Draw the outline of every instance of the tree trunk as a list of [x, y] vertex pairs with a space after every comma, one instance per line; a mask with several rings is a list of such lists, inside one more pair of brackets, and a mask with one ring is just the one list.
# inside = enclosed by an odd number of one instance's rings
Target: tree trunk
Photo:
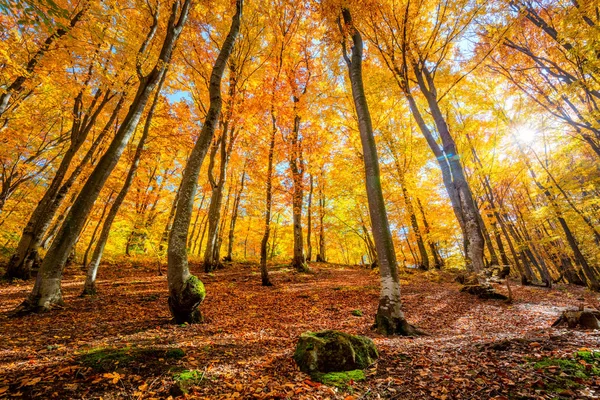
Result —
[[303, 171], [304, 171], [301, 147], [302, 144], [299, 138], [300, 122], [300, 117], [297, 113], [297, 109], [300, 99], [294, 95], [294, 127], [292, 131], [291, 142], [292, 153], [289, 161], [292, 174], [293, 187], [292, 202], [293, 226], [293, 256], [291, 266], [298, 271], [303, 272], [307, 271], [307, 266], [305, 262], [303, 247], [304, 243], [302, 229], [303, 188]]
[[231, 262], [232, 261], [235, 229], [240, 204], [245, 182], [246, 176], [245, 163], [244, 165], [240, 183], [240, 187], [235, 196], [231, 219], [230, 221], [228, 237], [228, 248], [227, 255], [224, 260]]
[[319, 207], [319, 231], [317, 240], [318, 248], [318, 253], [316, 257], [316, 261], [324, 263], [327, 262], [326, 253], [326, 248], [324, 224], [325, 212], [325, 208], [326, 202], [324, 192], [324, 173], [322, 170], [319, 179], [318, 183], [319, 201], [318, 199]]
[[383, 334], [389, 335], [393, 334], [412, 335], [417, 333], [416, 329], [407, 322], [401, 309], [400, 289], [396, 257], [391, 233], [389, 227], [381, 185], [377, 152], [370, 115], [364, 90], [362, 75], [362, 61], [363, 43], [359, 31], [353, 27], [350, 10], [345, 8], [341, 11], [347, 31], [351, 36], [353, 44], [350, 57], [346, 52], [346, 45], [344, 39], [343, 53], [347, 65], [357, 117], [362, 146], [365, 169], [367, 195], [374, 239], [377, 251], [382, 286], [375, 324], [378, 331]]
[[[31, 264], [30, 260], [37, 257], [42, 240], [51, 224], [52, 220], [70, 189], [94, 154], [110, 130], [122, 107], [125, 95], [122, 95], [103, 129], [94, 141], [82, 160], [77, 166], [66, 181], [63, 181], [71, 162], [77, 151], [81, 146], [94, 124], [98, 114], [106, 103], [102, 102], [94, 116], [84, 119], [87, 123], [80, 129], [76, 129], [81, 123], [74, 122], [73, 127], [74, 131], [72, 135], [74, 139], [64, 156], [50, 185], [32, 213], [23, 231], [16, 251], [11, 258], [6, 273], [7, 278], [29, 279], [31, 272], [29, 267]], [[76, 104], [80, 103], [81, 91]], [[73, 109], [81, 108], [80, 104]]]
[[309, 173], [309, 188], [310, 186], [309, 192], [307, 208], [307, 253], [306, 262], [310, 262], [312, 258], [312, 244], [311, 240], [312, 228], [312, 208], [313, 186], [313, 175]]
[[113, 223], [123, 202], [127, 195], [136, 175], [139, 166], [139, 162], [144, 151], [145, 144], [149, 135], [152, 119], [157, 106], [163, 84], [166, 78], [167, 70], [165, 68], [158, 84], [154, 98], [145, 121], [143, 132], [140, 138], [130, 167], [122, 187], [111, 207], [107, 217], [104, 222], [98, 242], [95, 247], [90, 264], [87, 267], [87, 272], [82, 295], [96, 295], [96, 290], [95, 283], [98, 269], [103, 255], [104, 249], [108, 240]]
[[417, 203], [423, 222], [425, 235], [430, 248], [430, 250], [433, 256], [434, 262], [434, 267], [437, 269], [441, 269], [444, 265], [444, 261], [439, 252], [435, 242], [429, 237], [430, 233], [430, 227], [424, 211], [423, 207], [419, 198], [417, 196]]
[[114, 191], [111, 192], [102, 210], [102, 212], [98, 222], [95, 227], [93, 231], [88, 245], [84, 253], [82, 263], [82, 267], [85, 268], [88, 266], [88, 259], [89, 253], [94, 244], [96, 240], [96, 236], [104, 220], [105, 215], [109, 205], [110, 205]]
[[168, 261], [169, 307], [176, 323], [193, 322], [199, 322], [203, 319], [197, 306], [203, 301], [205, 294], [202, 282], [196, 277], [190, 274], [188, 266], [187, 240], [192, 211], [200, 169], [213, 138], [215, 129], [218, 122], [222, 106], [221, 83], [224, 71], [239, 31], [242, 11], [242, 0], [236, 0], [236, 12], [232, 19], [230, 30], [222, 46], [211, 73], [209, 88], [210, 102], [209, 108], [199, 136], [186, 165], [180, 187], [180, 194], [172, 227], [169, 238]]
[[273, 91], [271, 102], [271, 120], [272, 124], [271, 135], [269, 145], [267, 170], [266, 183], [266, 199], [265, 208], [264, 233], [261, 241], [260, 256], [261, 281], [263, 286], [273, 286], [269, 278], [267, 265], [268, 247], [270, 232], [272, 205], [272, 186], [274, 162], [274, 152], [277, 129], [274, 107], [274, 93]]
[[[61, 288], [62, 269], [104, 184], [118, 162], [120, 157], [137, 126], [150, 95], [158, 83], [165, 67], [169, 62], [176, 42], [183, 27], [191, 4], [191, 0], [186, 0], [179, 14], [180, 4], [177, 0], [173, 5], [169, 21], [158, 61], [148, 75], [144, 76], [139, 73], [140, 79], [135, 97], [126, 115], [108, 148], [90, 175], [77, 198], [52, 244], [42, 264], [32, 291], [28, 298], [15, 310], [15, 314], [28, 313], [34, 311], [44, 311], [63, 303]], [[146, 42], [151, 40], [158, 26], [157, 17], [154, 22]], [[144, 43], [140, 49], [140, 53], [145, 53], [148, 43]]]

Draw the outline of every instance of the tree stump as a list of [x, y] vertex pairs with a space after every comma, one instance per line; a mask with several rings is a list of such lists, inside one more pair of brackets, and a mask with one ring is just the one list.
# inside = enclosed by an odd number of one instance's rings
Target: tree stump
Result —
[[578, 328], [583, 329], [591, 329], [595, 330], [600, 329], [600, 311], [592, 309], [581, 309], [579, 310], [565, 310], [557, 320], [553, 323], [552, 327], [566, 326], [570, 329], [574, 329]]

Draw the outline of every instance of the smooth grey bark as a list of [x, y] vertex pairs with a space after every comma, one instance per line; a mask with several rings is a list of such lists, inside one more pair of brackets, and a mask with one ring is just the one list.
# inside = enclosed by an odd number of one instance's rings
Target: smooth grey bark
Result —
[[309, 173], [309, 191], [307, 207], [307, 240], [306, 238], [307, 246], [307, 254], [306, 261], [309, 262], [312, 260], [312, 202], [314, 186], [313, 181], [313, 175]]
[[169, 238], [168, 255], [168, 269], [169, 307], [176, 323], [190, 322], [199, 322], [203, 319], [197, 306], [203, 301], [205, 294], [202, 282], [196, 277], [190, 274], [188, 264], [187, 240], [193, 205], [201, 167], [214, 135], [215, 129], [218, 122], [222, 106], [221, 83], [223, 74], [240, 28], [243, 0], [236, 0], [236, 9], [228, 35], [223, 43], [211, 73], [209, 88], [210, 105], [198, 139], [191, 153], [185, 168], [180, 186], [180, 191], [173, 223]]
[[273, 91], [271, 101], [271, 123], [272, 121], [270, 140], [269, 144], [266, 183], [266, 199], [265, 206], [264, 229], [264, 233], [261, 240], [260, 253], [260, 258], [261, 280], [263, 286], [273, 286], [269, 278], [267, 265], [268, 253], [268, 244], [270, 235], [271, 225], [272, 199], [272, 187], [274, 160], [274, 152], [277, 129], [274, 107], [274, 93]]
[[322, 169], [318, 182], [318, 193], [319, 197], [318, 201], [319, 217], [319, 230], [317, 238], [318, 252], [316, 256], [316, 262], [327, 262], [326, 253], [326, 245], [324, 223], [325, 215], [326, 211], [325, 207], [326, 205], [326, 201], [324, 191], [324, 173]]
[[361, 35], [353, 24], [351, 13], [349, 9], [345, 8], [341, 11], [345, 27], [340, 26], [344, 39], [347, 34], [351, 36], [353, 44], [350, 55], [348, 56], [345, 38], [342, 42], [343, 56], [347, 66], [352, 89], [352, 94], [357, 116], [365, 166], [366, 188], [374, 240], [377, 251], [381, 280], [381, 290], [379, 303], [375, 321], [376, 329], [381, 333], [387, 335], [397, 334], [406, 335], [413, 335], [419, 332], [407, 322], [401, 309], [400, 288], [396, 256], [387, 216], [380, 179], [380, 173], [376, 145], [373, 133], [371, 118], [363, 85], [362, 70], [362, 63], [363, 43]]
[[94, 245], [96, 241], [96, 237], [100, 228], [103, 223], [106, 213], [111, 202], [114, 191], [111, 192], [102, 209], [102, 212], [98, 221], [93, 231], [89, 242], [84, 253], [82, 261], [82, 267], [86, 268], [88, 264], [88, 259], [89, 253]]
[[[234, 108], [235, 97], [237, 93], [237, 74], [235, 62], [231, 62], [229, 68], [229, 81], [228, 100], [221, 123], [222, 127], [221, 135], [213, 145], [210, 154], [210, 161], [208, 171], [208, 176], [212, 191], [210, 204], [208, 214], [208, 225], [207, 246], [204, 255], [204, 264], [205, 272], [209, 272], [221, 266], [220, 253], [220, 248], [222, 233], [222, 219], [221, 211], [225, 186], [227, 178], [227, 170], [229, 162], [237, 136], [239, 132], [232, 120]], [[216, 180], [213, 173], [217, 152], [220, 160], [218, 177]]]
[[485, 268], [483, 257], [485, 243], [480, 222], [482, 220], [466, 177], [454, 139], [451, 134], [438, 102], [434, 81], [426, 65], [422, 62], [422, 65], [413, 65], [419, 88], [425, 97], [438, 132], [442, 140], [443, 154], [448, 163], [452, 178], [452, 184], [458, 197], [463, 217], [463, 234], [466, 244], [467, 268], [477, 273], [482, 272]]
[[121, 206], [127, 195], [136, 175], [139, 165], [150, 130], [152, 119], [160, 97], [160, 93], [166, 77], [166, 67], [159, 82], [153, 101], [147, 115], [142, 134], [137, 145], [132, 162], [120, 191], [112, 204], [106, 219], [104, 222], [100, 236], [94, 250], [91, 261], [89, 265], [84, 264], [87, 269], [86, 278], [82, 295], [92, 295], [96, 294], [96, 289], [95, 285], [97, 273], [110, 232], [113, 223]]
[[[307, 271], [307, 266], [305, 261], [303, 248], [304, 244], [302, 228], [302, 213], [304, 196], [303, 183], [304, 167], [302, 153], [302, 141], [299, 135], [301, 118], [298, 112], [298, 106], [300, 98], [295, 95], [293, 96], [294, 108], [294, 125], [292, 131], [290, 140], [291, 154], [289, 159], [290, 169], [292, 173], [293, 190], [292, 197], [293, 235], [293, 256], [291, 266], [297, 270], [303, 272]], [[303, 94], [307, 91], [305, 86]]]
[[245, 163], [240, 181], [240, 186], [235, 195], [231, 218], [230, 220], [228, 236], [228, 248], [227, 255], [224, 260], [231, 262], [233, 259], [233, 251], [235, 230], [236, 222], [238, 217], [239, 209], [244, 188], [246, 177], [246, 165]]
[[[221, 212], [224, 190], [226, 182], [226, 172], [230, 154], [227, 147], [228, 128], [226, 123], [222, 134], [217, 142], [213, 145], [210, 156], [209, 175], [212, 191], [208, 213], [208, 227], [207, 244], [204, 255], [204, 268], [207, 273], [212, 271], [221, 265], [219, 240], [220, 232]], [[213, 172], [217, 151], [220, 155], [219, 176], [217, 181], [214, 177]]]
[[[66, 261], [101, 190], [119, 160], [121, 155], [137, 126], [149, 98], [159, 81], [166, 66], [169, 62], [177, 40], [185, 23], [192, 0], [185, 0], [183, 6], [179, 0], [173, 3], [169, 20], [158, 60], [147, 75], [142, 74], [142, 66], [138, 64], [138, 73], [139, 81], [135, 97], [126, 115], [107, 150], [91, 173], [65, 219], [40, 268], [31, 295], [12, 313], [16, 315], [38, 311], [46, 311], [55, 306], [63, 303], [61, 288], [62, 271]], [[158, 11], [152, 13], [153, 23], [149, 34], [140, 49], [139, 53], [144, 54], [158, 27]]]

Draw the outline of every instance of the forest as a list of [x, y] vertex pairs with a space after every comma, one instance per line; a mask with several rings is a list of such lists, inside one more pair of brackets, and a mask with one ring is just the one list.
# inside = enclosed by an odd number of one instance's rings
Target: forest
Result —
[[600, 2], [591, 0], [0, 0], [0, 398], [113, 399], [530, 399], [599, 398], [600, 389]]

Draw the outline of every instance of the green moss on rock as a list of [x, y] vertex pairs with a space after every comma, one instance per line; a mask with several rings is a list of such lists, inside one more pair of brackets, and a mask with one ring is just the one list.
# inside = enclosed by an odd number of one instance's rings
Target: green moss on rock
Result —
[[300, 337], [294, 355], [294, 359], [298, 365], [301, 371], [310, 374], [320, 374], [334, 372], [349, 371], [366, 368], [370, 365], [378, 358], [378, 354], [374, 344], [371, 339], [361, 336], [357, 336], [334, 330], [328, 330], [319, 332], [305, 332]]
[[356, 370], [340, 372], [332, 372], [324, 374], [317, 374], [313, 377], [318, 381], [329, 386], [334, 386], [344, 388], [353, 382], [363, 381], [366, 380], [365, 374], [362, 370], [358, 369]]

